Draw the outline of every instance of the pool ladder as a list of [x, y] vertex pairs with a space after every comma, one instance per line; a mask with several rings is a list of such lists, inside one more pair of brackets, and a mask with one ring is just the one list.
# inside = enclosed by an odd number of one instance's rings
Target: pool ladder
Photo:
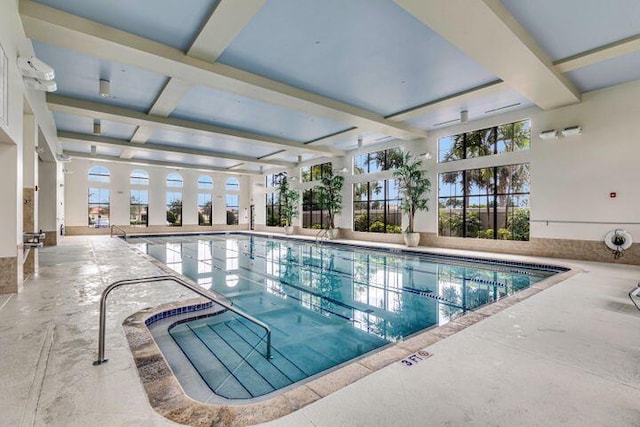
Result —
[[225, 308], [257, 325], [265, 330], [266, 334], [266, 341], [267, 349], [265, 358], [272, 359], [271, 336], [271, 328], [263, 322], [235, 308], [230, 304], [224, 302], [217, 298], [214, 294], [207, 290], [191, 284], [176, 276], [170, 275], [155, 276], [133, 279], [122, 280], [111, 283], [102, 293], [100, 303], [99, 335], [98, 340], [98, 358], [92, 365], [100, 365], [109, 361], [105, 357], [105, 334], [107, 301], [107, 297], [112, 290], [121, 286], [135, 284], [165, 281], [172, 281]]
[[321, 229], [316, 235], [315, 241], [316, 245], [321, 244], [324, 240], [328, 239], [328, 229]]
[[113, 237], [114, 233], [114, 228], [122, 232], [125, 239], [126, 241], [127, 237], [127, 232], [121, 227], [117, 225], [111, 225], [110, 232], [110, 237]]

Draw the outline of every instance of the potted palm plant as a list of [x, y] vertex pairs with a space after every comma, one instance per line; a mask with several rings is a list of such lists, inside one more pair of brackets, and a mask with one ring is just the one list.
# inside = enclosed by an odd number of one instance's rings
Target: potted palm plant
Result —
[[401, 198], [400, 208], [403, 213], [408, 214], [409, 219], [409, 223], [404, 233], [405, 244], [410, 247], [414, 247], [418, 245], [420, 238], [420, 234], [414, 231], [415, 216], [416, 212], [423, 210], [428, 210], [428, 205], [429, 199], [427, 196], [431, 190], [431, 182], [427, 176], [426, 171], [422, 169], [422, 160], [413, 157], [410, 152], [406, 152], [403, 158], [402, 164], [392, 173], [397, 183]]
[[333, 239], [337, 238], [339, 231], [337, 227], [335, 227], [335, 215], [341, 213], [342, 203], [342, 196], [341, 192], [344, 182], [344, 177], [341, 175], [334, 175], [332, 170], [328, 169], [325, 173], [321, 180], [321, 184], [315, 187], [318, 193], [318, 199], [320, 208], [327, 211], [328, 215], [327, 233], [328, 239]]
[[292, 225], [293, 219], [299, 216], [299, 192], [296, 190], [289, 187], [287, 176], [283, 174], [278, 185], [278, 191], [280, 199], [280, 212], [281, 216], [284, 220], [284, 226], [285, 234], [289, 235], [293, 234], [294, 229]]

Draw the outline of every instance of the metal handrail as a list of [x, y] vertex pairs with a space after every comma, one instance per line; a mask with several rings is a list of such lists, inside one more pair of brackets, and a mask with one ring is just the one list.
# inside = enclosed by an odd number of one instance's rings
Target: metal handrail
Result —
[[127, 236], [127, 232], [124, 229], [117, 225], [111, 225], [110, 232], [110, 237], [113, 237], [113, 231], [115, 227], [117, 229], [120, 230], [123, 234], [126, 241]]
[[[317, 246], [318, 243], [320, 238], [323, 237], [327, 237], [328, 229], [321, 229], [316, 235], [315, 242]], [[320, 242], [322, 241], [321, 239]]]
[[630, 299], [637, 309], [640, 310], [640, 307], [636, 302], [633, 297], [640, 297], [640, 283], [638, 283], [637, 286], [629, 291], [628, 295]]
[[112, 283], [102, 292], [100, 304], [100, 316], [98, 346], [98, 358], [92, 365], [99, 365], [107, 362], [109, 360], [104, 358], [105, 352], [105, 336], [107, 296], [115, 288], [126, 285], [144, 283], [163, 281], [172, 281], [181, 285], [187, 288], [201, 296], [208, 299], [213, 302], [222, 306], [227, 309], [261, 327], [266, 331], [266, 341], [267, 347], [266, 358], [271, 359], [271, 328], [263, 322], [243, 312], [220, 300], [207, 290], [193, 285], [176, 276], [167, 275], [156, 276], [133, 279], [128, 279], [117, 281]]

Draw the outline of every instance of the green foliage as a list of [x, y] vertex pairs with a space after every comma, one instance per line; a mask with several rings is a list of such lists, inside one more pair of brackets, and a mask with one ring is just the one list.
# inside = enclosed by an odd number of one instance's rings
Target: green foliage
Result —
[[414, 226], [415, 212], [428, 209], [429, 198], [425, 196], [431, 191], [431, 183], [427, 175], [426, 171], [422, 169], [422, 161], [411, 157], [411, 152], [406, 152], [399, 167], [393, 173], [394, 178], [396, 179], [401, 198], [400, 210], [409, 215], [409, 224], [407, 228], [407, 232], [414, 232]]
[[367, 211], [358, 215], [354, 218], [354, 231], [368, 231], [369, 227], [369, 223]]
[[370, 226], [368, 231], [373, 232], [385, 232], [385, 223], [379, 220], [375, 220]]
[[329, 228], [335, 228], [335, 215], [341, 212], [342, 204], [342, 196], [341, 192], [344, 182], [344, 177], [341, 175], [334, 175], [332, 170], [326, 167], [321, 180], [321, 184], [315, 187], [318, 193], [318, 203], [321, 209], [327, 211], [329, 219]]
[[528, 241], [530, 233], [530, 213], [529, 209], [524, 208], [520, 208], [515, 210], [513, 216], [510, 217], [507, 222], [508, 222], [507, 226], [510, 231], [511, 237], [509, 237], [513, 240], [524, 241]]
[[291, 226], [294, 218], [299, 217], [299, 202], [300, 196], [298, 191], [290, 188], [288, 181], [287, 176], [283, 174], [277, 187], [281, 204], [280, 212], [281, 216], [284, 220], [284, 226]]
[[170, 226], [178, 226], [182, 225], [181, 223], [182, 209], [182, 200], [173, 200], [169, 206], [166, 212], [166, 220]]

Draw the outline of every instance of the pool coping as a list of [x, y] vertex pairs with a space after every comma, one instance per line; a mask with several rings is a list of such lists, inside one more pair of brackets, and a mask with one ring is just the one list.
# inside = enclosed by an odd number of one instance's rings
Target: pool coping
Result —
[[[557, 265], [568, 270], [557, 273], [521, 291], [457, 317], [444, 325], [431, 328], [395, 344], [341, 366], [323, 375], [266, 399], [249, 403], [216, 404], [199, 402], [187, 396], [156, 343], [147, 326], [148, 319], [168, 310], [179, 310], [207, 301], [201, 298], [165, 304], [140, 310], [127, 318], [122, 324], [142, 383], [152, 408], [161, 415], [178, 423], [199, 426], [246, 426], [270, 421], [292, 413], [385, 367], [403, 359], [518, 303], [583, 271], [575, 266]], [[169, 269], [155, 259], [154, 264]]]

